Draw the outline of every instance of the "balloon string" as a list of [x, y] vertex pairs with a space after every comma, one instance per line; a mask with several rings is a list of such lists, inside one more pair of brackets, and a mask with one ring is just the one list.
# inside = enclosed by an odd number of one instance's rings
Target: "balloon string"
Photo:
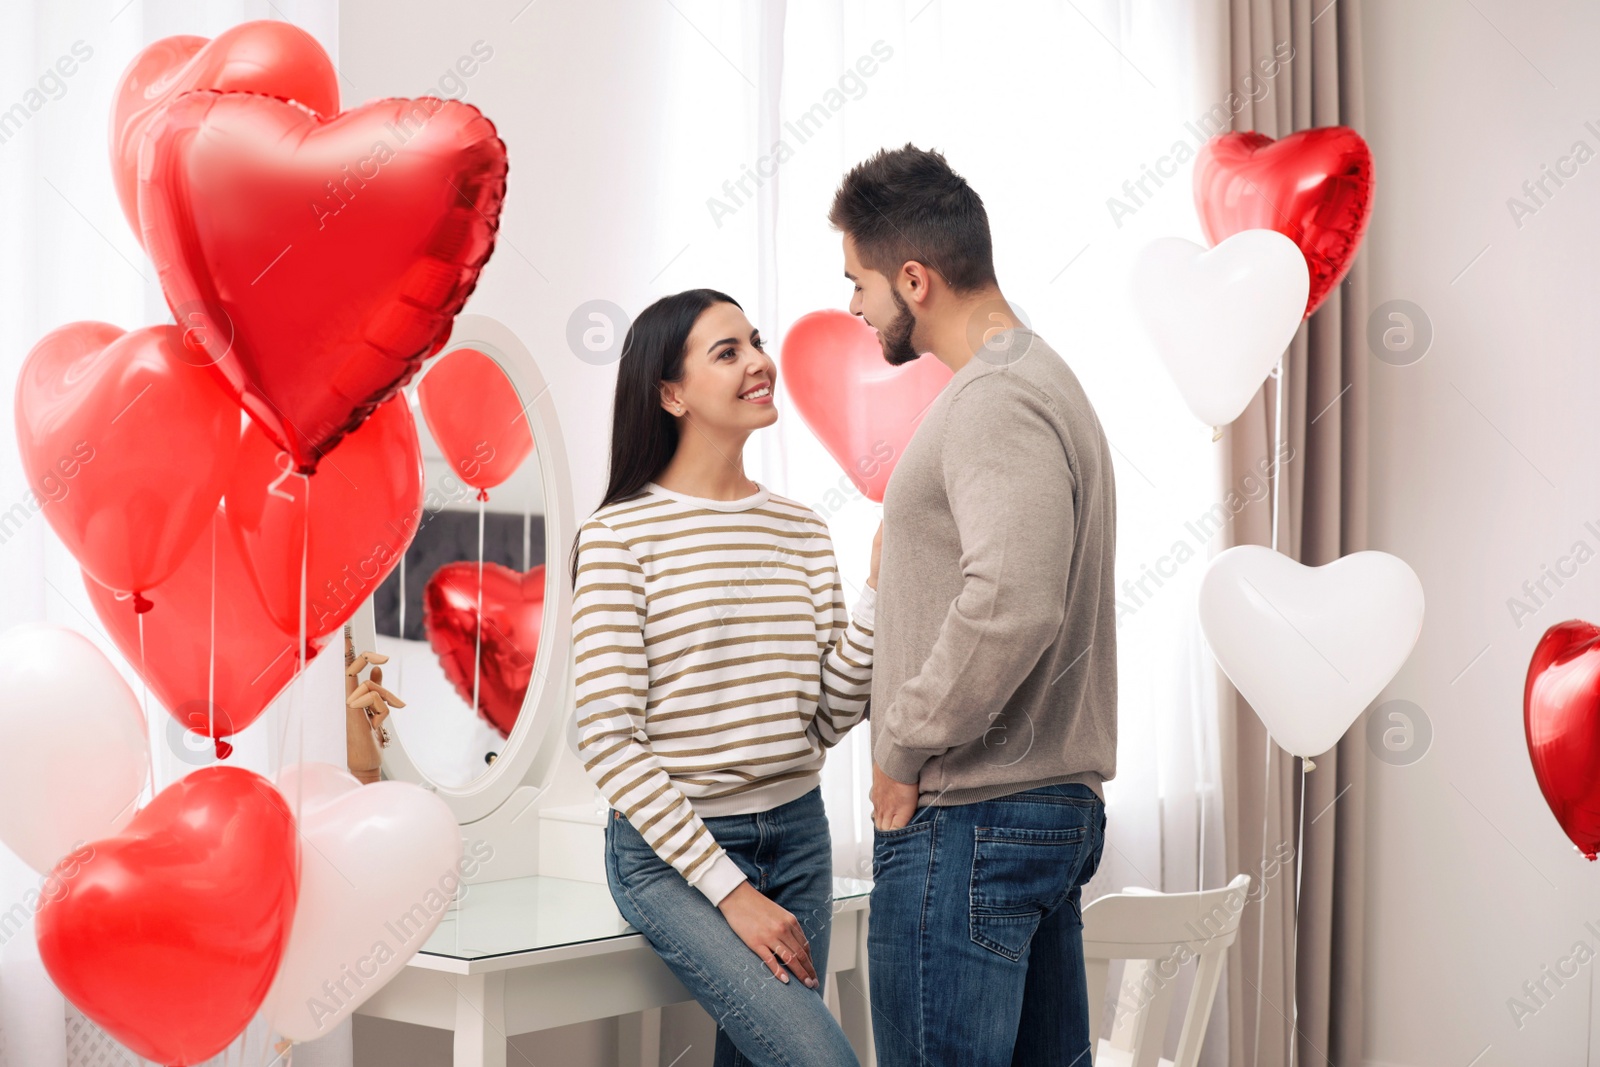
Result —
[[[1286, 349], [1271, 374], [1275, 378], [1274, 453], [1271, 462], [1273, 473], [1273, 488], [1270, 512], [1271, 531], [1270, 538], [1272, 551], [1278, 551], [1283, 475], [1281, 464], [1285, 431], [1285, 403], [1288, 354]], [[1265, 954], [1266, 894], [1263, 890], [1258, 915], [1258, 952], [1256, 989], [1257, 997], [1253, 1065], [1259, 1065], [1262, 1015], [1264, 1004], [1264, 960]], [[1268, 831], [1270, 807], [1273, 795], [1271, 770], [1274, 742], [1269, 731], [1265, 738], [1265, 755], [1262, 804], [1263, 808], [1261, 874], [1264, 880], [1268, 862]], [[1291, 1049], [1295, 1042], [1291, 1034]], [[1298, 873], [1296, 888], [1298, 901]]]
[[[300, 678], [297, 685], [303, 698], [307, 658], [308, 572], [311, 480], [310, 475], [301, 473], [304, 490], [304, 504], [302, 530], [302, 546], [300, 574], [299, 619], [299, 640]], [[297, 702], [298, 735], [296, 763], [302, 765], [296, 776], [295, 821], [297, 828], [301, 822], [304, 778], [305, 707], [303, 700]], [[296, 833], [296, 870], [301, 868], [301, 835]]]
[[208, 735], [220, 755], [220, 751], [215, 728], [215, 667], [216, 633], [215, 617], [216, 613], [216, 530], [217, 524], [215, 511], [213, 512], [211, 526], [211, 581], [210, 604], [210, 638], [208, 662]]
[[1289, 1067], [1295, 1067], [1299, 1039], [1298, 1018], [1298, 942], [1304, 842], [1306, 821], [1306, 781], [1309, 770], [1315, 764], [1301, 756], [1299, 818], [1295, 876], [1295, 892], [1292, 960], [1295, 967], [1295, 995], [1291, 1002], [1292, 1031], [1290, 1041]]
[[292, 457], [286, 452], [279, 452], [277, 458], [282, 461], [279, 476], [267, 486], [266, 494], [290, 501], [294, 499], [291, 493], [278, 489], [281, 484], [295, 471]]
[[1270, 815], [1272, 760], [1275, 745], [1269, 732], [1265, 739], [1265, 747], [1262, 831], [1262, 857], [1259, 872], [1263, 883], [1258, 905], [1258, 950], [1256, 988], [1257, 1000], [1255, 1019], [1255, 1033], [1252, 1066], [1258, 1067], [1260, 1055], [1264, 968], [1266, 915], [1268, 894], [1265, 882], [1268, 860], [1268, 838]]
[[[147, 670], [144, 618], [144, 613], [135, 607], [138, 626], [140, 657], [141, 695], [142, 712], [144, 717], [147, 739], [150, 735], [149, 686], [146, 680]], [[147, 740], [147, 768], [150, 786], [150, 799], [154, 800], [156, 793], [154, 770], [154, 759], [155, 743]]]
[[483, 596], [484, 541], [486, 494], [481, 494], [479, 498], [478, 547], [478, 580], [476, 614], [476, 634], [473, 667], [473, 711], [475, 715], [481, 715], [479, 694], [480, 678]]
[[1274, 444], [1275, 452], [1271, 462], [1273, 473], [1273, 491], [1271, 513], [1271, 549], [1278, 552], [1279, 540], [1279, 522], [1281, 514], [1282, 471], [1279, 462], [1283, 449], [1285, 429], [1284, 425], [1285, 387], [1288, 352], [1284, 353], [1272, 373], [1276, 380], [1276, 390]]
[[[407, 602], [406, 579], [406, 550], [402, 548], [398, 570], [399, 574], [398, 597], [398, 637], [403, 641], [406, 637], [406, 612]], [[396, 686], [403, 692], [405, 677], [404, 670], [406, 658], [404, 645], [398, 645]]]
[[[295, 698], [291, 700], [292, 712], [296, 716], [298, 731], [294, 808], [296, 878], [303, 871], [302, 820], [305, 770], [304, 750], [305, 744], [305, 680], [307, 660], [309, 531], [311, 504], [310, 474], [298, 472], [302, 480], [304, 505], [302, 527], [302, 546], [300, 568], [299, 611], [299, 671], [295, 683]], [[273, 1047], [271, 1026], [264, 1027], [262, 1058], [264, 1060]], [[282, 1054], [267, 1067], [278, 1067], [278, 1059], [282, 1060], [285, 1067], [292, 1061], [292, 1053]]]

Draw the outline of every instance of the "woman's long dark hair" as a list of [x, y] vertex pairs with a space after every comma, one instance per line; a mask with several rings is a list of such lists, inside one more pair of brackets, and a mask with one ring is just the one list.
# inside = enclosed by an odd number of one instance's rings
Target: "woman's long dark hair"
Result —
[[[679, 434], [675, 419], [662, 407], [660, 384], [681, 381], [687, 340], [699, 315], [716, 303], [726, 303], [742, 308], [733, 298], [719, 291], [701, 287], [664, 297], [647, 307], [631, 324], [625, 336], [614, 396], [608, 485], [599, 508], [636, 495], [668, 465], [677, 448]], [[575, 537], [570, 558], [570, 573], [575, 588], [578, 563], [578, 543]]]

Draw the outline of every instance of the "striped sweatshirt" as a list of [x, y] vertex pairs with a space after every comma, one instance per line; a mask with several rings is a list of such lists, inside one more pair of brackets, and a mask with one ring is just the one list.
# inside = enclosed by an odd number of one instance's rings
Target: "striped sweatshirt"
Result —
[[674, 493], [651, 481], [638, 495], [600, 508], [579, 530], [573, 620], [578, 747], [587, 775], [615, 809], [624, 814], [661, 857], [716, 904], [746, 878], [708, 831], [702, 818], [764, 811], [798, 798], [818, 785], [826, 750], [865, 717], [870, 696], [875, 591], [867, 586], [847, 617], [828, 527], [813, 510], [762, 488], [746, 498], [722, 501]]

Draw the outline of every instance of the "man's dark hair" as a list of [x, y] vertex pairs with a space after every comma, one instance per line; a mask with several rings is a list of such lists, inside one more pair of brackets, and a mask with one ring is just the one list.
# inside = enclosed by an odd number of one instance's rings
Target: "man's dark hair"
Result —
[[908, 142], [902, 149], [884, 149], [852, 169], [839, 186], [828, 215], [831, 226], [851, 236], [862, 264], [891, 278], [907, 260], [916, 261], [938, 272], [954, 290], [965, 293], [996, 284], [988, 219], [981, 198], [962, 177], [953, 171], [940, 152], [919, 149]]

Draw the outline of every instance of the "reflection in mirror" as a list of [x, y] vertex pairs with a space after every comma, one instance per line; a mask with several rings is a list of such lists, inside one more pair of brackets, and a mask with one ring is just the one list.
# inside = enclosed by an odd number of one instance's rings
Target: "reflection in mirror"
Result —
[[411, 393], [425, 466], [425, 508], [419, 528], [401, 563], [372, 597], [379, 652], [391, 657], [387, 673], [406, 706], [391, 717], [407, 754], [420, 772], [439, 787], [465, 787], [483, 774], [502, 749], [518, 721], [536, 660], [545, 595], [545, 499], [524, 402], [494, 359], [479, 348], [462, 346], [433, 359]]

